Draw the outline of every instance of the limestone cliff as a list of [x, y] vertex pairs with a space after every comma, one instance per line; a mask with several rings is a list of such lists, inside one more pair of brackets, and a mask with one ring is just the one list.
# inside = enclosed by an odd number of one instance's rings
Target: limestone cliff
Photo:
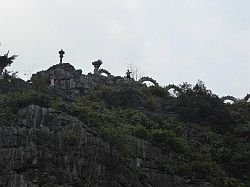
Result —
[[[39, 72], [38, 73], [33, 75], [31, 80], [34, 82], [38, 80], [39, 79], [45, 79], [43, 80], [47, 82], [47, 85], [54, 89], [56, 89], [58, 93], [60, 93], [66, 97], [70, 98], [74, 98], [83, 94], [89, 93], [96, 85], [96, 84], [111, 85], [119, 84], [119, 83], [128, 81], [126, 79], [119, 76], [114, 76], [110, 74], [106, 76], [101, 75], [102, 71], [100, 74], [92, 74], [90, 73], [86, 75], [82, 74], [82, 70], [76, 70], [71, 64], [67, 63], [62, 63], [64, 64], [58, 64], [51, 67], [47, 70]], [[100, 71], [104, 70], [100, 69]]]
[[[114, 186], [151, 186], [155, 187], [174, 186], [188, 186], [188, 181], [176, 176], [172, 176], [161, 171], [154, 160], [163, 160], [171, 162], [171, 155], [166, 155], [162, 154], [160, 149], [154, 147], [146, 141], [134, 138], [137, 145], [137, 158], [133, 161], [124, 163], [122, 158], [117, 152], [115, 155], [115, 160], [117, 164], [115, 168], [110, 168], [109, 164], [110, 158], [109, 145], [99, 137], [95, 131], [75, 117], [67, 115], [62, 112], [45, 108], [36, 105], [32, 105], [19, 111], [16, 124], [12, 126], [0, 126], [0, 187], [24, 187], [47, 186], [105, 186], [109, 187]], [[147, 180], [143, 179], [137, 175], [141, 171], [147, 175]], [[192, 186], [206, 186], [206, 183], [198, 183], [197, 185], [193, 184]]]

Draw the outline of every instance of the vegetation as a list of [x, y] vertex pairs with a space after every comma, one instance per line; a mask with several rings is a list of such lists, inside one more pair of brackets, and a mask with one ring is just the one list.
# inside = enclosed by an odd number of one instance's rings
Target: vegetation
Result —
[[5, 67], [6, 69], [6, 67], [11, 65], [15, 59], [16, 59], [17, 55], [13, 55], [9, 57], [9, 51], [8, 53], [4, 54], [6, 55], [0, 56], [0, 74], [1, 76]]
[[[35, 104], [60, 110], [77, 117], [91, 128], [95, 128], [99, 136], [109, 144], [110, 148], [111, 170], [113, 165], [116, 165], [113, 155], [118, 152], [128, 161], [134, 159], [136, 155], [135, 146], [131, 137], [135, 137], [147, 140], [167, 154], [171, 153], [172, 157], [172, 162], [155, 161], [161, 170], [172, 175], [178, 175], [188, 179], [196, 178], [209, 182], [217, 186], [250, 186], [250, 105], [247, 103], [238, 103], [231, 105], [224, 104], [219, 97], [206, 88], [204, 84], [200, 81], [194, 86], [185, 83], [179, 86], [180, 90], [177, 97], [172, 97], [163, 87], [148, 87], [130, 84], [122, 84], [118, 86], [109, 86], [99, 85], [89, 94], [79, 97], [74, 101], [70, 101], [57, 95], [46, 86], [47, 82], [41, 78], [34, 79], [33, 84], [27, 83], [17, 78], [11, 77], [12, 82], [5, 79], [0, 80], [0, 126], [8, 126], [14, 124], [16, 115], [19, 109], [27, 106], [31, 104]], [[70, 141], [74, 140], [70, 132], [65, 132], [64, 136]], [[137, 175], [141, 178], [149, 178], [145, 174], [138, 171]]]

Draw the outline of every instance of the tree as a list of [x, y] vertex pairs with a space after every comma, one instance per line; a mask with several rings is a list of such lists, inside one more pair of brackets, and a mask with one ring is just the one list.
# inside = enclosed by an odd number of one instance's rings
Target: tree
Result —
[[9, 56], [9, 50], [5, 55], [1, 56], [0, 57], [0, 74], [1, 76], [5, 67], [6, 69], [6, 67], [11, 65], [15, 59], [16, 59], [17, 55], [13, 55], [9, 57], [8, 54]]

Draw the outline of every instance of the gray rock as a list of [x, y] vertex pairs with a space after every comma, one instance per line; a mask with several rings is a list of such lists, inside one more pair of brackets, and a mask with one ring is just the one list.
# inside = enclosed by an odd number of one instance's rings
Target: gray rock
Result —
[[[118, 164], [115, 170], [109, 169], [110, 160], [109, 145], [85, 124], [75, 117], [67, 115], [62, 112], [49, 109], [34, 105], [28, 107], [19, 111], [17, 123], [13, 126], [8, 127], [4, 126], [0, 126], [0, 186], [11, 187], [26, 187], [49, 186], [94, 186], [98, 187], [103, 186], [156, 186], [187, 186], [187, 181], [177, 176], [173, 176], [165, 173], [160, 170], [155, 162], [157, 160], [167, 160], [171, 162], [171, 155], [164, 155], [160, 149], [154, 147], [148, 142], [144, 140], [133, 138], [137, 143], [137, 147], [138, 157], [135, 161], [128, 164]], [[148, 176], [147, 181], [141, 181], [135, 174], [137, 170]], [[119, 160], [122, 159], [118, 152], [114, 155], [118, 163], [123, 163]]]
[[[48, 85], [49, 86], [57, 91], [58, 94], [62, 95], [67, 98], [71, 99], [81, 95], [84, 94], [89, 93], [97, 84], [112, 85], [116, 85], [125, 82], [129, 83], [133, 82], [132, 78], [129, 82], [124, 78], [119, 76], [114, 76], [110, 74], [107, 70], [101, 69], [100, 68], [100, 73], [94, 74], [90, 73], [86, 75], [82, 74], [82, 70], [76, 70], [71, 64], [67, 63], [61, 63], [63, 64], [58, 64], [51, 67], [48, 70], [39, 72], [37, 74], [33, 74], [31, 79], [33, 83], [35, 81], [34, 80], [40, 77], [47, 79]], [[103, 76], [102, 73], [106, 73], [107, 75], [108, 76]]]

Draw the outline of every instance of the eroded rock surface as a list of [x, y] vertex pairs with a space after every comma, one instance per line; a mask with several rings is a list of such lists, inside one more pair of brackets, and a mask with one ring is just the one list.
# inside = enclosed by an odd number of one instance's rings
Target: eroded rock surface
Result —
[[[136, 186], [134, 187], [147, 186], [159, 187], [168, 186], [187, 186], [187, 181], [179, 177], [164, 173], [160, 169], [156, 161], [171, 162], [171, 155], [167, 155], [162, 154], [160, 149], [154, 147], [146, 141], [134, 138], [137, 145], [138, 158], [130, 163], [123, 163], [121, 156], [117, 152], [115, 155], [115, 160], [117, 164], [115, 168], [110, 167], [110, 158], [109, 145], [99, 137], [95, 131], [89, 128], [78, 119], [55, 110], [49, 109], [34, 105], [28, 107], [19, 111], [17, 123], [12, 126], [0, 126], [0, 187], [25, 187], [48, 186], [105, 186], [109, 187], [114, 186]], [[141, 172], [149, 176], [144, 181], [135, 174]]]
[[[122, 77], [118, 76], [114, 76], [112, 75], [108, 72], [107, 76], [104, 76], [100, 74], [92, 74], [90, 73], [86, 75], [82, 74], [82, 70], [76, 70], [71, 64], [67, 63], [62, 63], [64, 64], [58, 64], [51, 67], [48, 70], [39, 72], [36, 74], [32, 75], [32, 81], [36, 81], [38, 79], [44, 79], [47, 83], [47, 85], [57, 90], [57, 92], [62, 94], [66, 97], [74, 98], [83, 94], [89, 93], [89, 91], [93, 89], [97, 84], [108, 85], [115, 85], [125, 81], [127, 80]], [[99, 70], [107, 74], [107, 71], [103, 69]]]

